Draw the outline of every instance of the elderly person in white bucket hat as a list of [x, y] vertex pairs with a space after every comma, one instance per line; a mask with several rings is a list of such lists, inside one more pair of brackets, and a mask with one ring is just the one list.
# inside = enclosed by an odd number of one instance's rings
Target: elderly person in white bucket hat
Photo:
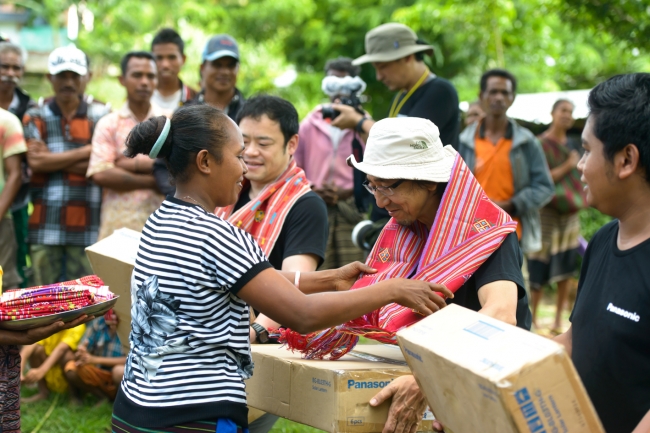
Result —
[[[462, 160], [451, 146], [444, 146], [439, 137], [438, 128], [429, 120], [418, 118], [389, 118], [377, 122], [370, 131], [363, 162], [357, 162], [352, 155], [347, 162], [366, 174], [365, 188], [373, 194], [378, 206], [387, 210], [392, 218], [384, 230], [395, 230], [394, 222], [403, 227], [422, 223], [433, 233], [449, 218], [455, 218], [454, 229], [458, 222], [459, 207], [466, 206], [487, 210], [486, 214], [493, 214], [496, 207], [486, 196]], [[513, 227], [497, 247], [465, 283], [456, 289], [454, 298], [446, 300], [526, 329], [530, 329], [531, 317], [521, 272], [522, 255]], [[371, 399], [370, 404], [376, 406], [393, 397], [391, 407], [383, 432], [409, 433], [415, 431], [426, 407], [426, 401], [412, 376], [405, 376], [395, 380]], [[467, 237], [482, 235], [497, 224], [486, 219], [470, 219]], [[512, 226], [511, 220], [506, 216], [505, 226]]]
[[[460, 115], [458, 93], [451, 82], [431, 71], [425, 60], [426, 55], [432, 56], [435, 48], [419, 38], [414, 30], [403, 24], [394, 22], [382, 24], [368, 31], [365, 37], [365, 54], [352, 62], [356, 65], [370, 63], [375, 71], [376, 79], [384, 84], [390, 91], [395, 92], [390, 109], [385, 115], [390, 118], [401, 117], [415, 117], [428, 119], [437, 125], [442, 142], [457, 148], [460, 126]], [[371, 118], [344, 104], [334, 104], [333, 108], [341, 113], [332, 122], [332, 126], [344, 129], [354, 129], [364, 141], [375, 122]], [[373, 204], [370, 217], [375, 226], [364, 241], [370, 247], [376, 235], [389, 217], [387, 213]], [[355, 199], [360, 203], [359, 188], [355, 188]]]

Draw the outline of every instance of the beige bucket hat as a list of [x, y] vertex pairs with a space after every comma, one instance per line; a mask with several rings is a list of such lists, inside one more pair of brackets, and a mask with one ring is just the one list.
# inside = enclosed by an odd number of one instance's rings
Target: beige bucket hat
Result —
[[411, 117], [385, 118], [374, 124], [370, 130], [365, 150], [363, 162], [357, 162], [352, 154], [347, 160], [348, 164], [369, 175], [384, 179], [395, 179], [418, 180], [437, 182], [448, 182], [457, 153], [450, 144], [444, 147], [439, 137], [439, 131], [436, 125], [427, 119]]
[[388, 23], [379, 26], [369, 31], [365, 37], [365, 48], [366, 54], [354, 60], [352, 65], [359, 65], [371, 62], [384, 62], [393, 61], [421, 51], [429, 51], [433, 52], [433, 47], [429, 45], [417, 44], [417, 34], [406, 25], [398, 23]]

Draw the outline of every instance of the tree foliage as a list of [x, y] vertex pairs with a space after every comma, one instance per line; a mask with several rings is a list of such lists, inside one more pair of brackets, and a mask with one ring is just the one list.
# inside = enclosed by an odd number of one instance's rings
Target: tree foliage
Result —
[[[409, 25], [425, 40], [435, 47], [435, 55], [428, 60], [433, 71], [455, 83], [462, 100], [476, 99], [479, 76], [488, 68], [503, 67], [510, 69], [518, 77], [520, 93], [588, 88], [614, 74], [636, 71], [650, 71], [650, 9], [643, 0], [620, 0], [614, 3], [603, 0], [220, 0], [87, 0], [87, 6], [95, 13], [96, 23], [93, 32], [81, 31], [78, 45], [89, 53], [102, 72], [109, 65], [116, 65], [122, 55], [131, 49], [147, 49], [156, 31], [163, 26], [176, 27], [186, 40], [188, 60], [182, 76], [188, 83], [197, 84], [201, 50], [208, 36], [218, 33], [229, 33], [241, 42], [242, 70], [239, 84], [246, 94], [270, 92], [289, 98], [303, 114], [324, 98], [320, 90], [324, 64], [330, 58], [340, 56], [356, 57], [363, 54], [365, 32], [380, 24], [395, 21]], [[362, 72], [371, 100], [367, 107], [377, 117], [384, 117], [392, 95], [375, 78], [373, 67], [365, 65]], [[54, 18], [70, 0], [24, 0], [41, 6]], [[289, 87], [277, 88], [273, 81], [291, 67], [297, 72], [297, 80]]]
[[650, 4], [645, 0], [565, 0], [562, 5], [561, 13], [564, 18], [571, 22], [574, 26], [588, 28], [597, 33], [608, 33], [618, 40], [624, 41], [635, 47], [646, 49], [650, 48]]

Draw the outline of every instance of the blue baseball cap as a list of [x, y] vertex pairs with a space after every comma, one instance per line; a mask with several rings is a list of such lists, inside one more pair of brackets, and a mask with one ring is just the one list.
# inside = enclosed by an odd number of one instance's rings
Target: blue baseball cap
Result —
[[225, 34], [221, 34], [212, 37], [205, 46], [202, 56], [202, 61], [212, 61], [224, 57], [231, 57], [239, 61], [239, 53], [238, 44], [232, 36]]

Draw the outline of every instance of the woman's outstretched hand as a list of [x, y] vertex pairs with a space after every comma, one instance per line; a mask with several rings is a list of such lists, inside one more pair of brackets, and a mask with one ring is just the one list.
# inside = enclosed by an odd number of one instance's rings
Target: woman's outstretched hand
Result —
[[48, 325], [30, 329], [24, 332], [24, 345], [29, 345], [42, 340], [54, 334], [64, 330], [76, 327], [93, 320], [95, 316], [83, 315], [69, 322], [65, 323], [61, 321], [58, 321]]
[[362, 273], [373, 274], [377, 272], [376, 270], [363, 263], [356, 261], [335, 270], [335, 278], [334, 282], [336, 291], [346, 291], [350, 289]]
[[[418, 280], [408, 279], [391, 279], [383, 281], [378, 284], [390, 284], [395, 292], [395, 302], [405, 307], [410, 308], [416, 313], [427, 316], [437, 311], [446, 306], [445, 298], [453, 298], [454, 294], [443, 285]], [[435, 292], [441, 293], [444, 297], [442, 297]]]

